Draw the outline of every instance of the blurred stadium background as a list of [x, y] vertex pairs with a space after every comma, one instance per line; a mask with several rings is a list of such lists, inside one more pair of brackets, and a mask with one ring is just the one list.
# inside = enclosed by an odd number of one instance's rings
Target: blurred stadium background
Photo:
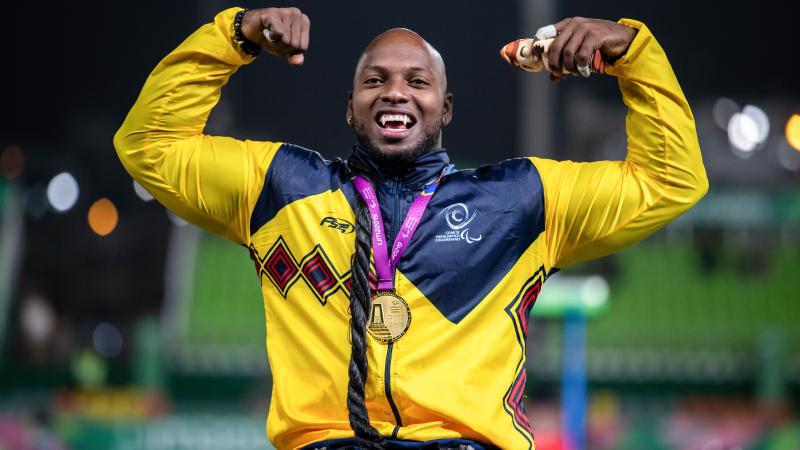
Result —
[[[456, 95], [455, 121], [445, 134], [446, 145], [459, 168], [530, 154], [577, 160], [617, 159], [625, 156], [624, 110], [613, 78], [571, 79], [551, 87], [544, 78], [513, 71], [496, 55], [501, 45], [562, 17], [637, 18], [647, 23], [666, 50], [694, 112], [712, 189], [694, 210], [644, 242], [617, 255], [571, 269], [563, 276], [601, 276], [608, 287], [608, 300], [585, 319], [585, 372], [587, 379], [586, 449], [800, 450], [800, 185], [800, 63], [793, 35], [798, 19], [790, 4], [771, 0], [743, 3], [552, 0], [508, 2], [292, 2], [312, 18], [312, 41], [305, 67], [296, 70], [266, 56], [236, 73], [211, 117], [206, 132], [253, 139], [283, 140], [314, 148], [331, 158], [348, 154], [353, 138], [344, 121], [344, 108], [357, 55], [372, 36], [392, 26], [412, 27], [440, 49], [448, 66], [450, 88]], [[197, 229], [168, 213], [129, 178], [116, 158], [111, 139], [155, 64], [189, 34], [232, 3], [208, 0], [192, 2], [88, 2], [35, 7], [18, 2], [3, 7], [3, 89], [0, 115], [0, 449], [265, 449], [264, 426], [270, 391], [262, 301], [246, 250]], [[564, 320], [536, 306], [529, 344], [528, 410], [540, 450], [573, 448], [562, 433], [562, 361], [571, 361]], [[249, 1], [239, 5], [254, 8], [268, 5]]]

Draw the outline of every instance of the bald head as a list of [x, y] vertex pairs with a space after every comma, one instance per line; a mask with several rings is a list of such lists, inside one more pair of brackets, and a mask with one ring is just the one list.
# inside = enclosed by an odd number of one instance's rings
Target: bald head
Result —
[[452, 94], [448, 92], [444, 64], [438, 51], [417, 34], [407, 29], [397, 28], [386, 31], [373, 39], [363, 52], [358, 62], [353, 81], [353, 88], [347, 110], [347, 121], [353, 127], [360, 145], [384, 162], [391, 164], [407, 164], [413, 162], [416, 157], [442, 145], [442, 127], [450, 123], [452, 116]]
[[398, 57], [402, 57], [402, 53], [407, 53], [409, 50], [424, 53], [428, 59], [429, 67], [440, 79], [443, 92], [446, 92], [447, 86], [446, 72], [445, 65], [440, 53], [429, 43], [417, 33], [407, 28], [393, 28], [379, 34], [369, 43], [360, 56], [355, 71], [355, 77], [357, 78], [362, 69], [369, 63], [373, 54], [378, 54], [382, 55], [388, 52], [394, 52], [398, 53]]

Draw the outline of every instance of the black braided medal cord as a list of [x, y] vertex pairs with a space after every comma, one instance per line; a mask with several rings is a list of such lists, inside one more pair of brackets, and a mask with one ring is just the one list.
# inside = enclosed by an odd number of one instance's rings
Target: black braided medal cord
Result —
[[[354, 432], [359, 446], [366, 450], [382, 450], [386, 447], [384, 439], [370, 423], [365, 401], [365, 384], [368, 366], [366, 355], [366, 327], [370, 298], [369, 271], [371, 249], [372, 225], [367, 205], [360, 195], [356, 194], [356, 236], [355, 253], [352, 265], [352, 279], [350, 299], [351, 323], [351, 354], [348, 371], [349, 376], [347, 402], [350, 425]], [[371, 183], [370, 179], [366, 176], [366, 172], [354, 158], [350, 158], [349, 163], [352, 169]]]

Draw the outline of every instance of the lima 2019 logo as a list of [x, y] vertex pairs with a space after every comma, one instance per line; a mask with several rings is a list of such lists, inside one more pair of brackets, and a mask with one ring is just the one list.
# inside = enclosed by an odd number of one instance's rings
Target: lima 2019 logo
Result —
[[452, 242], [464, 240], [469, 244], [480, 241], [482, 237], [481, 233], [476, 236], [470, 233], [469, 226], [477, 215], [477, 211], [470, 212], [466, 204], [462, 203], [455, 203], [440, 211], [439, 215], [443, 215], [450, 230], [444, 232], [435, 236], [434, 242]]

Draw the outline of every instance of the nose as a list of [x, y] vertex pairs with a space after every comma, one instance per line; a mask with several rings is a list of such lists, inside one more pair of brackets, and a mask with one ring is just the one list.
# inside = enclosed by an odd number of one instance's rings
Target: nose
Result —
[[409, 101], [409, 96], [407, 83], [403, 80], [395, 80], [386, 84], [380, 98], [383, 102], [392, 103], [404, 103]]

